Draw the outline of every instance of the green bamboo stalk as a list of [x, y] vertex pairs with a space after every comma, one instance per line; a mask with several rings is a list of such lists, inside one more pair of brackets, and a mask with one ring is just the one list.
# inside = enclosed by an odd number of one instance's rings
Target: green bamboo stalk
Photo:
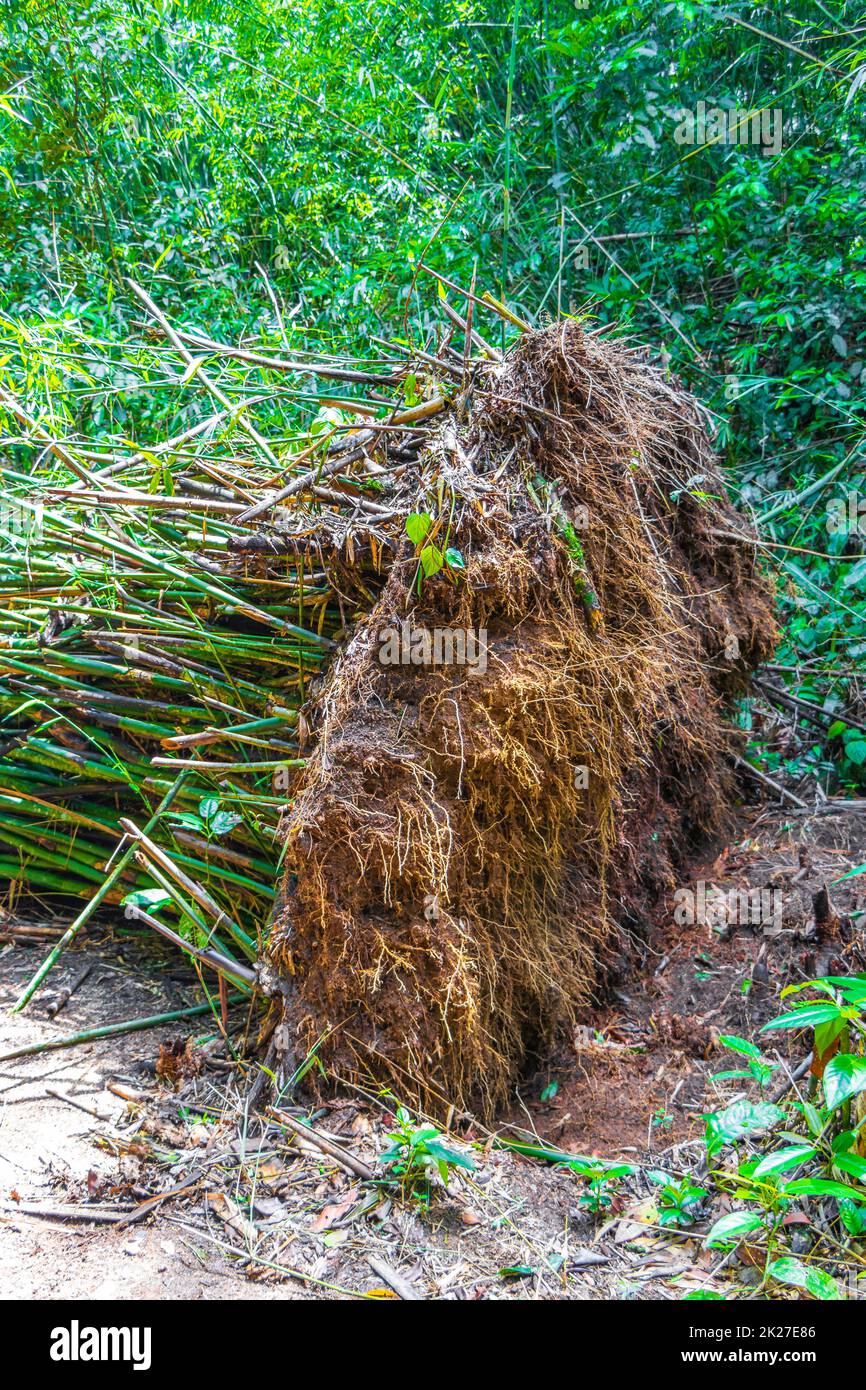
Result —
[[[32, 1044], [9, 1052], [0, 1056], [0, 1063], [53, 1050], [84, 1044], [104, 1038], [147, 1029], [212, 1012], [212, 1004], [207, 1003], [143, 1018], [107, 1025], [73, 1035]], [[239, 996], [229, 998], [229, 1003], [239, 1002]]]
[[[121, 856], [101, 886], [51, 951], [25, 988], [13, 1006], [12, 1013], [18, 1013], [25, 1007], [63, 952], [90, 918], [133, 858], [137, 842], [133, 840]], [[173, 802], [186, 776], [183, 771], [145, 826], [145, 834], [153, 829]]]
[[25, 878], [27, 883], [41, 886], [61, 894], [81, 896], [84, 891], [92, 891], [93, 883], [77, 880], [69, 869], [62, 875], [29, 863], [25, 866], [22, 861], [0, 858], [0, 878], [8, 879], [14, 882], [20, 882]]

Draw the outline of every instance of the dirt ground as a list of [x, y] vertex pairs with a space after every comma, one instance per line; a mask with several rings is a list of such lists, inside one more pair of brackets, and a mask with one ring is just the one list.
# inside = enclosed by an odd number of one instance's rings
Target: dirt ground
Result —
[[[703, 1250], [699, 1237], [658, 1228], [650, 1188], [641, 1174], [629, 1179], [621, 1197], [599, 1214], [580, 1202], [585, 1183], [573, 1172], [496, 1148], [494, 1135], [459, 1117], [444, 1141], [475, 1163], [419, 1202], [378, 1179], [366, 1180], [316, 1145], [287, 1133], [272, 1117], [243, 1111], [244, 1076], [206, 1018], [0, 1063], [0, 1296], [15, 1299], [80, 1299], [539, 1298], [680, 1298], [689, 1290], [715, 1288], [717, 1252]], [[545, 1143], [569, 1152], [684, 1172], [699, 1151], [704, 1112], [732, 1096], [731, 1085], [711, 1078], [734, 1063], [718, 1042], [726, 1032], [749, 1037], [777, 1010], [782, 985], [822, 972], [866, 970], [866, 876], [835, 882], [866, 858], [866, 817], [849, 813], [810, 815], [757, 808], [744, 811], [735, 841], [693, 871], [693, 886], [778, 889], [782, 906], [781, 932], [768, 935], [760, 926], [675, 922], [673, 902], [660, 910], [645, 947], [635, 942], [631, 969], [608, 1001], [563, 1042], [543, 1070], [523, 1082], [497, 1135]], [[111, 1022], [183, 1007], [201, 1000], [194, 974], [166, 949], [106, 928], [66, 955], [24, 1015], [10, 1016], [8, 1007], [45, 952], [45, 944], [0, 943], [0, 1054]], [[394, 1098], [343, 1090], [311, 1118], [343, 1155], [376, 1169], [393, 1127]], [[815, 932], [813, 897], [826, 884], [840, 924]], [[92, 969], [55, 1020], [47, 1009], [87, 963]], [[280, 1108], [304, 1120], [310, 1112], [296, 1095]], [[159, 1061], [160, 1044], [175, 1044], [175, 1066]], [[798, 1060], [794, 1039], [784, 1063]]]
[[[754, 1040], [761, 1025], [778, 1012], [781, 989], [819, 974], [864, 971], [866, 962], [866, 876], [835, 882], [866, 859], [866, 813], [807, 815], [753, 807], [741, 814], [737, 835], [717, 853], [694, 865], [688, 887], [704, 882], [707, 892], [770, 888], [778, 892], [782, 930], [777, 934], [734, 922], [679, 924], [669, 903], [659, 914], [646, 946], [636, 943], [634, 966], [606, 1006], [587, 1018], [567, 1047], [525, 1088], [523, 1096], [539, 1134], [549, 1143], [607, 1156], [638, 1152], [647, 1157], [701, 1139], [704, 1113], [717, 1107], [726, 1091], [711, 1081], [712, 1074], [736, 1064], [732, 1053], [719, 1050], [719, 1035], [732, 1034]], [[823, 937], [815, 931], [813, 898], [826, 885], [836, 913], [851, 923]], [[528, 1098], [555, 1084], [556, 1096], [545, 1106]], [[763, 1043], [770, 1056], [781, 1035]]]
[[[25, 1204], [136, 1201], [138, 1162], [107, 1146], [102, 1136], [128, 1108], [128, 1102], [107, 1088], [113, 1085], [132, 1094], [155, 1094], [154, 1061], [160, 1043], [178, 1035], [165, 1027], [0, 1064], [0, 1295], [20, 1299], [78, 1298], [82, 1299], [221, 1298], [237, 1296], [218, 1263], [211, 1269], [178, 1237], [156, 1225], [133, 1226], [117, 1232], [107, 1226], [29, 1216], [15, 1209]], [[7, 947], [0, 959], [0, 1053], [129, 1018], [144, 1017], [200, 1001], [196, 988], [177, 983], [158, 967], [168, 964], [181, 980], [188, 977], [182, 965], [132, 944], [88, 944], [67, 954], [25, 1015], [9, 1016], [8, 1007], [47, 947]], [[92, 966], [89, 976], [54, 1022], [45, 1011], [58, 992], [78, 977], [86, 963]], [[277, 1297], [274, 1290], [243, 1286], [243, 1297]]]

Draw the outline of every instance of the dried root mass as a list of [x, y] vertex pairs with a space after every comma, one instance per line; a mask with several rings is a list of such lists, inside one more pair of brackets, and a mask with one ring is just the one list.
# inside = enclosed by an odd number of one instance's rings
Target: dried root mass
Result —
[[[621, 950], [624, 925], [640, 928], [695, 839], [719, 826], [728, 797], [726, 705], [775, 642], [771, 590], [741, 539], [745, 525], [729, 504], [695, 402], [639, 351], [568, 323], [524, 336], [504, 364], [494, 365], [437, 430], [406, 484], [407, 511], [429, 512], [440, 525], [436, 540], [459, 549], [466, 569], [441, 571], [417, 586], [417, 548], [407, 536], [399, 546], [383, 590], [336, 660], [310, 714], [317, 745], [298, 782], [287, 824], [287, 872], [268, 951], [270, 964], [287, 984], [287, 1019], [299, 1056], [316, 1044], [333, 1074], [388, 1085], [403, 1099], [440, 1113], [450, 1104], [489, 1112], [505, 1099], [520, 1068], [589, 1000]], [[445, 633], [447, 661], [388, 663], [394, 634]], [[462, 665], [447, 651], [448, 632], [483, 644]]]

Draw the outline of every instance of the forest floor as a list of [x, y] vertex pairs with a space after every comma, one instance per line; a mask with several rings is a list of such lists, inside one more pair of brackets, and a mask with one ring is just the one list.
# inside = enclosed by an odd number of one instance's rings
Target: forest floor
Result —
[[[0, 1297], [24, 1299], [257, 1299], [398, 1296], [424, 1298], [678, 1298], [698, 1289], [729, 1291], [717, 1251], [704, 1249], [700, 1234], [661, 1228], [651, 1186], [642, 1171], [628, 1177], [601, 1213], [587, 1209], [584, 1182], [574, 1172], [495, 1147], [493, 1134], [465, 1118], [455, 1121], [444, 1141], [475, 1162], [419, 1202], [377, 1173], [373, 1181], [242, 1106], [236, 1068], [208, 1022], [193, 1021], [0, 1063]], [[677, 924], [670, 904], [658, 914], [640, 967], [620, 981], [607, 1003], [561, 1044], [543, 1072], [524, 1081], [497, 1135], [684, 1175], [694, 1175], [702, 1153], [703, 1115], [736, 1094], [736, 1085], [711, 1079], [737, 1061], [718, 1044], [722, 1033], [754, 1038], [761, 1024], [778, 1012], [781, 988], [825, 971], [841, 952], [846, 970], [866, 970], [866, 939], [859, 924], [843, 943], [817, 941], [811, 928], [813, 896], [826, 884], [836, 911], [862, 924], [866, 876], [835, 882], [866, 857], [866, 816], [836, 811], [818, 816], [753, 807], [742, 812], [735, 841], [693, 871], [693, 881], [722, 889], [766, 887], [782, 893], [782, 931], [768, 936], [758, 926]], [[112, 1022], [182, 1007], [200, 998], [190, 969], [157, 946], [109, 933], [67, 953], [25, 1015], [10, 1016], [7, 1009], [46, 948], [16, 945], [0, 949], [0, 1053]], [[375, 1168], [394, 1128], [394, 1099], [342, 1089], [316, 1112], [312, 1122], [356, 1162]], [[47, 1015], [52, 998], [87, 965], [93, 968], [55, 1021]], [[793, 1038], [776, 1057], [783, 1068], [799, 1061], [803, 1046]], [[286, 1113], [306, 1119], [309, 1110], [286, 1104]], [[741, 1268], [738, 1285], [747, 1286], [756, 1273]], [[182, 1051], [192, 1025], [196, 1046]]]

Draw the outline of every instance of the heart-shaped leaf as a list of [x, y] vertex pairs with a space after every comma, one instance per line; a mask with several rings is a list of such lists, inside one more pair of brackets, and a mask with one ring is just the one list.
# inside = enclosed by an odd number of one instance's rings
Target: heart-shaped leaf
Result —
[[432, 523], [432, 516], [427, 512], [408, 515], [405, 522], [406, 533], [414, 545], [422, 544], [429, 531]]
[[866, 1089], [866, 1059], [845, 1053], [839, 1053], [826, 1066], [823, 1077], [824, 1092], [827, 1105], [832, 1110]]
[[430, 577], [439, 571], [443, 565], [443, 556], [441, 551], [434, 545], [427, 545], [421, 552], [420, 558], [422, 567], [425, 577]]

